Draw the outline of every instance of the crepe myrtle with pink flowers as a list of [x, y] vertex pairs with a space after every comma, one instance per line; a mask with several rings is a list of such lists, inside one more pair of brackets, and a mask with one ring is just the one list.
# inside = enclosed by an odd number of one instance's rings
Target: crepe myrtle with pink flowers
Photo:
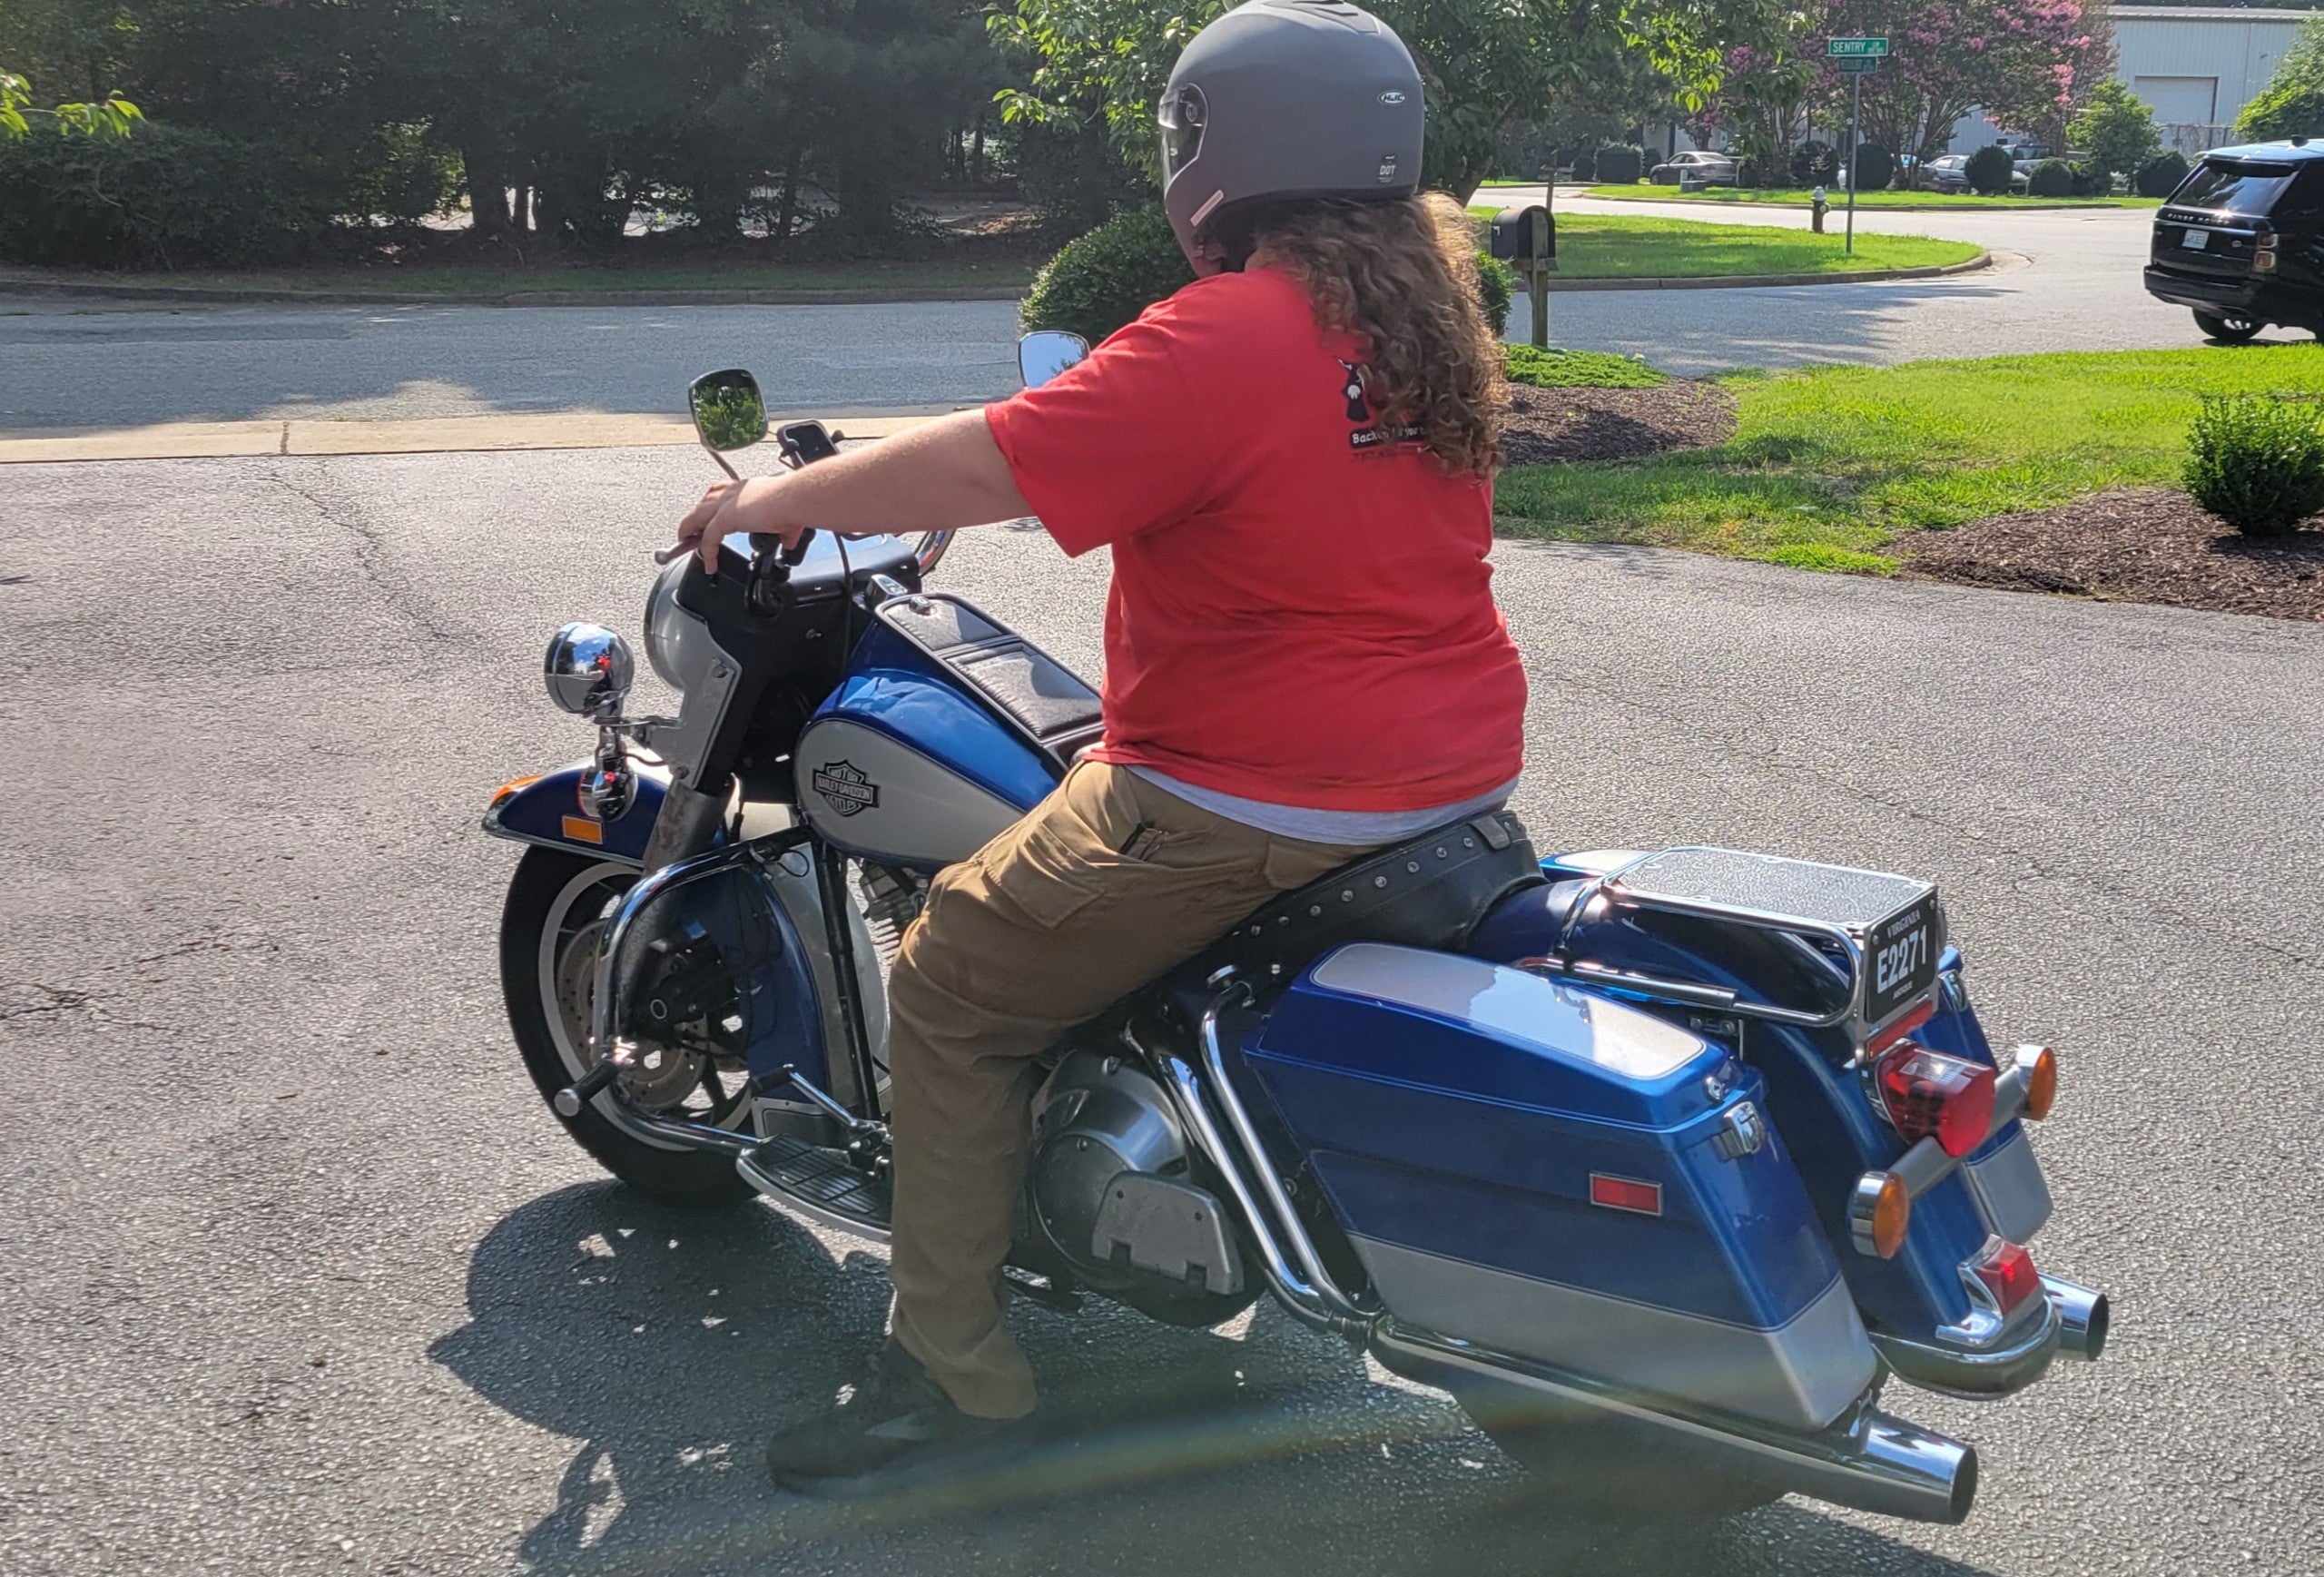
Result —
[[[1891, 39], [1891, 55], [1861, 84], [1864, 136], [1923, 163], [1944, 151], [1958, 122], [1975, 108], [2001, 124], [2057, 137], [2078, 94], [2105, 79], [2113, 61], [2113, 43], [2102, 9], [2073, 0], [1831, 0], [1823, 12], [1827, 34], [1886, 34]], [[1836, 96], [1845, 93], [1846, 78], [1827, 64], [1821, 68], [1826, 87]]]

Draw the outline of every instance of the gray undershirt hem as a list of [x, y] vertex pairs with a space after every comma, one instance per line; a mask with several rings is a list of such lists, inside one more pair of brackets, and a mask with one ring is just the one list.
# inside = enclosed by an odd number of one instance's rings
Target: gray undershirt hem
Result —
[[1414, 811], [1380, 812], [1324, 810], [1251, 800], [1187, 784], [1144, 765], [1130, 765], [1128, 770], [1162, 790], [1209, 812], [1275, 836], [1318, 843], [1367, 846], [1390, 844], [1446, 824], [1500, 809], [1517, 784], [1515, 778], [1487, 793], [1451, 804]]

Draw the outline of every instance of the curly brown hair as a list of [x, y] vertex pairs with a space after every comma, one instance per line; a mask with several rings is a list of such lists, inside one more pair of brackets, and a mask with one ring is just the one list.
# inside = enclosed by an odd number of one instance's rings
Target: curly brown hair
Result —
[[1256, 216], [1252, 262], [1286, 269], [1305, 284], [1323, 330], [1353, 335], [1364, 350], [1363, 384], [1383, 441], [1418, 441], [1430, 450], [1448, 474], [1490, 479], [1500, 468], [1499, 424], [1509, 400], [1501, 347], [1480, 308], [1475, 239], [1468, 216], [1457, 202], [1440, 192], [1383, 202], [1319, 200]]

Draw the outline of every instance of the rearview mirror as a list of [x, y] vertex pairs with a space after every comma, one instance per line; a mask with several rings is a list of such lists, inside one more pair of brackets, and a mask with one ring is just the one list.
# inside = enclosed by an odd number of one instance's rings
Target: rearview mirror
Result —
[[1061, 330], [1040, 330], [1024, 335], [1019, 343], [1020, 375], [1025, 388], [1038, 388], [1088, 356], [1089, 347], [1082, 336]]
[[768, 419], [763, 399], [753, 375], [745, 370], [732, 369], [704, 374], [692, 382], [688, 394], [691, 414], [702, 443], [714, 453], [732, 452], [754, 445], [767, 436]]

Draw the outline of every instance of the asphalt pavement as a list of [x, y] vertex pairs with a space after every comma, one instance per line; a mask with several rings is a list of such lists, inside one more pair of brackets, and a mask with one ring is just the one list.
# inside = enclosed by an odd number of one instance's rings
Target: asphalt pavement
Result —
[[[904, 303], [888, 306], [545, 307], [148, 306], [46, 300], [0, 300], [0, 435], [196, 420], [411, 419], [554, 411], [677, 413], [694, 374], [738, 362], [754, 370], [779, 409], [935, 410], [1003, 396], [1015, 387], [1015, 308], [1008, 302]], [[2152, 216], [2142, 210], [1860, 213], [1862, 226], [1969, 240], [2007, 255], [1998, 270], [1947, 279], [1766, 288], [1563, 291], [1551, 298], [1554, 343], [1638, 354], [1677, 373], [1822, 361], [1888, 362], [1924, 358], [2200, 344], [2191, 314], [2152, 301], [2139, 283]], [[1717, 222], [1806, 225], [1803, 211], [1738, 212], [1712, 205], [1617, 204], [1561, 196], [1562, 211], [1656, 212]], [[1529, 308], [1521, 301], [1508, 328], [1512, 340], [1527, 338]], [[1486, 197], [1517, 202], [1526, 192], [1502, 189]]]
[[[1646, 550], [1502, 544], [1498, 585], [1534, 681], [1522, 810], [1544, 847], [1715, 842], [1915, 872], [1941, 884], [1990, 1030], [2061, 1048], [2063, 1093], [2035, 1140], [2061, 1207], [2034, 1249], [2043, 1267], [2110, 1289], [2117, 1319], [2110, 1353], [2003, 1404], [1974, 1405], [1891, 1387], [1890, 1409], [1977, 1444], [1985, 1471], [1974, 1520], [1948, 1531], [1785, 1503], [1699, 1535], [1660, 1526], [1584, 1537], [1438, 1395], [1395, 1383], [1265, 1309], [1222, 1334], [1169, 1331], [1118, 1311], [1024, 1316], [1026, 1345], [1053, 1391], [1114, 1422], [1009, 1493], [832, 1509], [768, 1489], [754, 1465], [762, 1434], [831, 1396], [874, 1336], [885, 1298], [880, 1257], [755, 1205], [705, 1217], [652, 1207], [606, 1180], [550, 1119], [507, 1044], [493, 959], [498, 899], [516, 853], [475, 825], [495, 784], [581, 753], [586, 732], [540, 694], [540, 644], [567, 616], [634, 627], [662, 532], [710, 473], [684, 450], [578, 452], [0, 467], [0, 619], [15, 652], [0, 715], [22, 766], [0, 816], [0, 1570], [13, 1573], [874, 1572], [1797, 1574], [2309, 1573], [2324, 1566], [2319, 1101], [2306, 1079], [2317, 1046], [2324, 876], [2312, 786], [2324, 776], [2324, 646], [2310, 625], [1830, 577]], [[963, 540], [941, 579], [1094, 670], [1105, 567], [1065, 561], [1039, 534], [993, 528]]]

